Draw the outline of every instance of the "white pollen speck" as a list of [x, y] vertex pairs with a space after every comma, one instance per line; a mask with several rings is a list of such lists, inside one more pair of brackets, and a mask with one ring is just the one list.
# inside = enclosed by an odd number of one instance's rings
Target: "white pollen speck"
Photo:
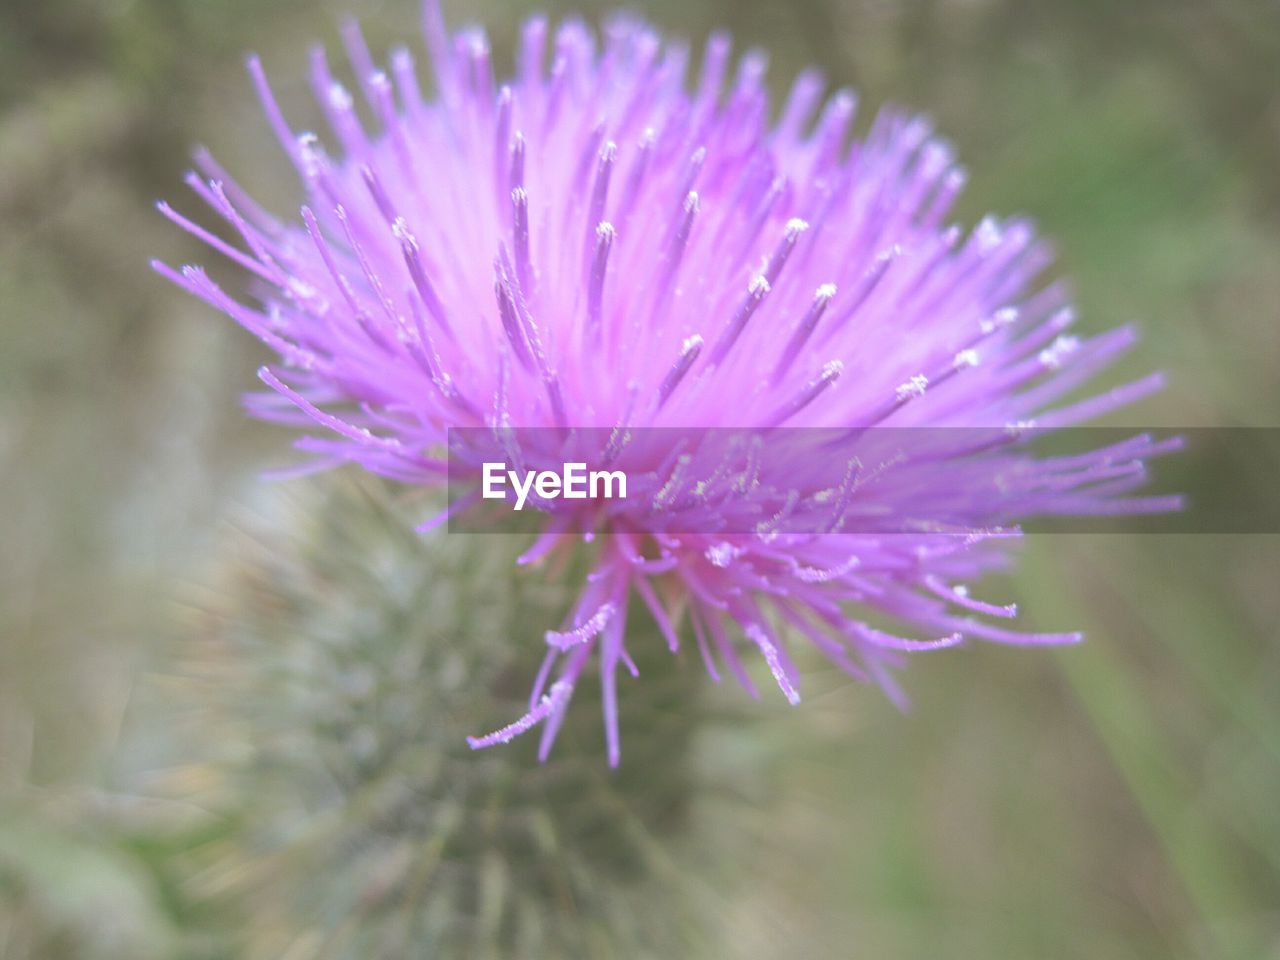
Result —
[[792, 218], [786, 223], [785, 232], [789, 235], [797, 235], [805, 231], [809, 228], [809, 223], [803, 219], [797, 218]]
[[911, 119], [902, 134], [903, 138], [908, 142], [915, 144], [922, 142], [928, 137], [931, 132], [931, 124], [922, 117], [916, 117]]
[[980, 332], [985, 335], [993, 333], [997, 328], [1010, 326], [1018, 320], [1019, 313], [1016, 307], [1003, 307], [993, 312], [989, 317], [982, 320], [979, 325]]
[[922, 374], [917, 374], [896, 388], [896, 393], [899, 400], [904, 401], [923, 396], [928, 385], [928, 378]]
[[715, 567], [726, 568], [741, 554], [741, 550], [728, 542], [719, 542], [707, 548], [705, 556]]
[[965, 349], [958, 352], [955, 356], [954, 361], [954, 365], [957, 369], [961, 368], [978, 366], [979, 362], [979, 355], [977, 351], [973, 349]]
[[976, 238], [980, 252], [984, 254], [989, 253], [999, 245], [1003, 238], [1003, 232], [997, 222], [992, 217], [985, 217], [979, 224], [975, 232]]
[[613, 225], [607, 221], [601, 221], [596, 228], [596, 232], [597, 238], [602, 239], [608, 238], [612, 239], [616, 237], [617, 233]]
[[1015, 307], [1004, 307], [996, 310], [993, 314], [993, 319], [998, 326], [1007, 326], [1016, 322], [1019, 316], [1019, 310]]
[[1047, 348], [1039, 352], [1038, 359], [1042, 365], [1051, 369], [1055, 369], [1061, 366], [1063, 361], [1079, 347], [1079, 339], [1074, 336], [1060, 336]]
[[328, 93], [329, 102], [336, 110], [345, 111], [352, 109], [353, 105], [353, 99], [350, 93], [340, 84], [335, 82], [330, 87]]
[[704, 342], [703, 337], [697, 333], [683, 340], [682, 349], [682, 353], [687, 353], [694, 349], [701, 347]]
[[815, 296], [820, 299], [827, 300], [833, 299], [838, 289], [834, 283], [824, 283], [816, 289]]
[[299, 153], [303, 166], [303, 175], [309, 178], [316, 176], [320, 170], [320, 166], [324, 158], [324, 153], [317, 135], [312, 132], [303, 132], [297, 136], [296, 141]]
[[939, 175], [951, 163], [952, 151], [940, 142], [934, 141], [927, 145], [923, 152], [922, 169], [926, 176], [931, 179]]
[[295, 298], [303, 300], [309, 300], [316, 297], [318, 292], [314, 286], [298, 278], [291, 277], [288, 282], [288, 287], [290, 292]]
[[770, 291], [771, 287], [767, 279], [762, 275], [757, 274], [750, 282], [748, 288], [750, 293], [757, 296], [762, 296]]
[[1018, 247], [1024, 247], [1031, 239], [1033, 234], [1032, 231], [1027, 223], [1020, 221], [1013, 224], [1009, 227], [1006, 235], [1009, 239], [1011, 243]]

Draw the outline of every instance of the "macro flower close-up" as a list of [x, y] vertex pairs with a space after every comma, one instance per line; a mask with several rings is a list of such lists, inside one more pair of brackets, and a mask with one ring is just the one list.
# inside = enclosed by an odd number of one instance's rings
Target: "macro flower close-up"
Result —
[[[239, 236], [229, 244], [162, 202], [161, 211], [254, 277], [255, 296], [237, 300], [198, 266], [154, 267], [261, 338], [279, 357], [258, 375], [272, 391], [250, 399], [254, 415], [312, 430], [296, 444], [317, 468], [352, 462], [401, 484], [440, 485], [448, 429], [508, 432], [496, 448], [532, 459], [524, 429], [594, 430], [583, 455], [597, 463], [627, 431], [667, 428], [963, 428], [1057, 429], [1107, 413], [1159, 388], [1158, 374], [1070, 403], [1062, 401], [1135, 341], [1130, 327], [1078, 338], [1066, 292], [1044, 276], [1051, 257], [1025, 219], [988, 217], [967, 229], [949, 218], [966, 174], [926, 120], [886, 107], [861, 137], [851, 134], [858, 98], [806, 70], [794, 82], [774, 122], [765, 85], [766, 55], [754, 49], [735, 60], [727, 34], [713, 33], [691, 77], [689, 49], [626, 15], [606, 20], [600, 39], [576, 19], [554, 28], [540, 16], [523, 24], [513, 77], [497, 80], [486, 35], [476, 28], [450, 35], [434, 2], [423, 13], [435, 97], [424, 97], [412, 53], [400, 46], [378, 67], [354, 21], [342, 31], [359, 90], [336, 81], [322, 47], [312, 49], [310, 81], [329, 129], [298, 131], [283, 114], [257, 57], [248, 61], [268, 122], [307, 188], [300, 217], [281, 221], [250, 199], [208, 155], [187, 183]], [[673, 512], [683, 503], [725, 514], [746, 500], [759, 523], [725, 533], [645, 528], [633, 508], [555, 516], [522, 560], [529, 563], [561, 550], [591, 554], [584, 585], [565, 622], [544, 633], [548, 651], [524, 716], [471, 744], [489, 747], [541, 723], [544, 760], [576, 686], [592, 658], [599, 662], [610, 763], [618, 764], [617, 676], [630, 662], [627, 627], [634, 606], [648, 610], [672, 650], [695, 639], [711, 677], [726, 669], [754, 694], [739, 640], [762, 657], [787, 700], [800, 702], [800, 678], [781, 633], [785, 626], [847, 673], [903, 697], [890, 674], [905, 652], [954, 646], [967, 638], [1029, 644], [1074, 643], [1079, 634], [1018, 631], [1002, 624], [1017, 608], [972, 598], [964, 584], [1003, 563], [1020, 514], [1176, 509], [1177, 499], [1122, 498], [1144, 482], [1143, 459], [1169, 448], [1144, 436], [1064, 460], [1037, 461], [987, 437], [873, 456], [859, 443], [782, 455], [768, 444], [696, 458], [709, 439], [672, 432], [625, 474], [651, 480], [642, 506]], [[914, 503], [887, 497], [910, 481], [925, 515], [950, 525], [878, 532], [849, 520], [860, 513], [909, 517]], [[782, 519], [825, 495], [824, 521], [793, 532]], [[863, 607], [923, 632], [904, 637], [865, 622]], [[927, 457], [931, 476], [902, 474]], [[355, 105], [360, 95], [373, 119], [368, 130]]]
[[1280, 497], [1280, 324], [1280, 10], [1266, 0], [919, 0], [48, 0], [0, 7], [0, 675], [0, 960], [461, 960], [473, 958], [1280, 960], [1280, 757]]

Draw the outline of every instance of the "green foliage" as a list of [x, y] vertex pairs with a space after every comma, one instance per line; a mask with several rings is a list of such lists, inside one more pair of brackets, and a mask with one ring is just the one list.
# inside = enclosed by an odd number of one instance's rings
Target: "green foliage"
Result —
[[69, 830], [30, 811], [12, 808], [0, 813], [0, 930], [6, 931], [5, 957], [73, 957], [89, 960], [158, 960], [168, 956], [173, 942], [172, 928], [156, 903], [149, 876], [126, 853], [113, 847], [110, 840], [84, 830]]

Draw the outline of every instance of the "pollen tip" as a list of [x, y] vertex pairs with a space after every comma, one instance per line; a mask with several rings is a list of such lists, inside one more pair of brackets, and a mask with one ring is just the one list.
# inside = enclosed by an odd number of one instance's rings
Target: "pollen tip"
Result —
[[941, 141], [932, 141], [924, 149], [922, 160], [922, 166], [928, 176], [938, 176], [949, 164], [953, 157], [953, 152], [948, 145]]
[[896, 388], [896, 395], [900, 401], [904, 401], [922, 396], [925, 394], [929, 382], [927, 377], [922, 374], [917, 374]]
[[974, 232], [981, 253], [988, 253], [998, 246], [1003, 238], [1003, 231], [996, 219], [988, 215], [981, 220]]
[[1020, 311], [1015, 307], [1004, 307], [994, 311], [993, 318], [998, 325], [1003, 326], [1008, 326], [1014, 324], [1019, 319]]
[[1039, 362], [1048, 369], [1055, 369], [1061, 367], [1063, 361], [1078, 349], [1080, 342], [1078, 337], [1068, 335], [1064, 335], [1056, 338], [1050, 346], [1040, 351], [1038, 355]]
[[335, 82], [330, 85], [327, 95], [329, 102], [335, 109], [343, 111], [350, 110], [353, 106], [354, 101], [351, 95], [341, 83]]

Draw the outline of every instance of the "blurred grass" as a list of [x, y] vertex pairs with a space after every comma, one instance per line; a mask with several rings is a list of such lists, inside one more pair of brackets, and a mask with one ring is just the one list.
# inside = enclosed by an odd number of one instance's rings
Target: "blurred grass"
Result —
[[[175, 599], [201, 590], [229, 515], [260, 504], [258, 468], [281, 457], [280, 434], [242, 421], [236, 403], [262, 354], [236, 330], [163, 287], [145, 268], [150, 255], [198, 256], [149, 206], [157, 196], [179, 197], [188, 146], [204, 141], [249, 185], [287, 211], [297, 197], [239, 66], [245, 48], [261, 49], [292, 114], [306, 118], [305, 45], [355, 11], [377, 49], [416, 30], [409, 4], [161, 0], [53, 1], [0, 7], [0, 503], [0, 824], [0, 958], [211, 956], [200, 913], [172, 867], [175, 858], [232, 827], [153, 794], [154, 771], [183, 750], [183, 737], [147, 713], [152, 665], [175, 633]], [[981, 592], [1018, 601], [1047, 628], [1086, 628], [1090, 643], [1056, 655], [985, 647], [916, 659], [906, 681], [917, 707], [904, 719], [871, 693], [817, 671], [802, 712], [761, 706], [796, 744], [782, 810], [760, 810], [778, 841], [742, 867], [755, 887], [727, 907], [725, 952], [738, 956], [1280, 958], [1280, 646], [1280, 544], [1275, 537], [1058, 537], [1029, 543], [1022, 572]], [[803, 3], [656, 0], [635, 4], [667, 31], [700, 39], [716, 25], [771, 51], [775, 85], [812, 60], [837, 84], [856, 84], [868, 109], [889, 98], [932, 113], [973, 173], [962, 213], [1028, 211], [1056, 243], [1089, 330], [1137, 319], [1147, 339], [1125, 370], [1168, 369], [1171, 389], [1126, 417], [1148, 424], [1275, 424], [1280, 397], [1280, 10], [1264, 0], [1173, 0], [1127, 3], [990, 0], [809, 0]], [[485, 21], [502, 55], [530, 2], [445, 2], [451, 21]], [[576, 9], [596, 18], [606, 5], [583, 1]]]

